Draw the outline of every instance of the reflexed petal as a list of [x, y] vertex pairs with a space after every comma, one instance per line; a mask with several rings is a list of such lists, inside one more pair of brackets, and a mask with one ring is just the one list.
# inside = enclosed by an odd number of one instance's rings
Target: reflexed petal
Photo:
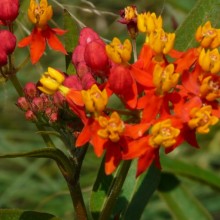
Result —
[[32, 36], [31, 35], [29, 36], [24, 38], [20, 41], [18, 43], [18, 47], [24, 47], [30, 44]]
[[159, 158], [158, 160], [159, 155], [159, 151], [158, 149], [150, 148], [149, 148], [144, 155], [141, 156], [138, 160], [137, 170], [136, 177], [137, 177], [145, 171], [146, 171], [147, 167], [148, 169], [149, 167], [155, 159], [157, 160], [156, 163], [159, 164]]
[[44, 33], [48, 42], [49, 46], [54, 50], [56, 50], [62, 52], [63, 54], [67, 54], [67, 53], [64, 47], [61, 42], [57, 37], [55, 33], [56, 32], [52, 32], [54, 31], [48, 27], [45, 31]]
[[108, 175], [115, 171], [115, 170], [119, 164], [122, 158], [120, 148], [117, 144], [118, 143], [114, 144], [114, 143], [109, 141], [106, 147], [105, 164], [105, 173]]
[[46, 45], [46, 41], [44, 37], [43, 38], [41, 30], [34, 29], [31, 35], [32, 36], [30, 44], [30, 51], [31, 61], [33, 64], [37, 63], [43, 54], [45, 50]]

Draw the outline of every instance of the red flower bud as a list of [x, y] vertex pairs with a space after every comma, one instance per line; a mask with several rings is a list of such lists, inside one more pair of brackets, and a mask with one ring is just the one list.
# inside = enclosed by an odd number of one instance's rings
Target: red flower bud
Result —
[[18, 15], [19, 5], [19, 1], [17, 0], [1, 0], [0, 3], [0, 20], [2, 20], [2, 22], [6, 25], [10, 23], [15, 20], [15, 19]]
[[34, 99], [32, 101], [31, 105], [34, 112], [36, 112], [43, 111], [44, 107], [44, 103], [42, 98], [40, 97], [34, 97]]
[[90, 28], [86, 27], [82, 29], [80, 33], [79, 42], [80, 45], [85, 45], [91, 42], [92, 41], [99, 39], [100, 39], [99, 35]]
[[3, 66], [7, 64], [7, 55], [5, 51], [0, 47], [0, 66]]
[[24, 88], [24, 92], [25, 96], [32, 98], [34, 98], [37, 94], [37, 88], [35, 83], [30, 82], [26, 84]]
[[50, 116], [49, 119], [50, 123], [51, 121], [52, 123], [57, 121], [58, 117], [58, 116], [57, 112], [53, 112]]
[[81, 80], [82, 82], [82, 88], [85, 90], [90, 89], [92, 85], [96, 83], [95, 79], [94, 78], [91, 73], [88, 73], [84, 74]]
[[91, 71], [99, 72], [97, 73], [104, 71], [108, 68], [109, 64], [108, 56], [107, 56], [104, 43], [100, 40], [95, 40], [97, 41], [93, 41], [86, 45], [84, 57], [85, 57], [85, 61], [88, 66], [93, 70]]
[[17, 101], [17, 106], [22, 110], [27, 111], [29, 108], [29, 104], [26, 98], [24, 97], [19, 97]]
[[130, 92], [129, 90], [131, 89], [133, 80], [132, 81], [132, 77], [128, 68], [122, 65], [117, 65], [113, 67], [112, 67], [110, 71], [109, 81], [110, 89], [115, 93], [119, 95], [124, 95]]
[[73, 88], [75, 90], [82, 90], [82, 84], [80, 80], [77, 75], [70, 75], [72, 76], [68, 76], [63, 83], [63, 85], [69, 88]]
[[64, 104], [66, 100], [64, 96], [58, 91], [53, 95], [53, 100], [55, 105], [58, 107], [62, 107]]
[[36, 121], [37, 119], [34, 113], [32, 112], [34, 111], [28, 110], [27, 111], [25, 114], [26, 119], [30, 121]]
[[77, 76], [78, 74], [79, 78], [82, 78], [84, 74], [88, 73], [89, 71], [90, 73], [90, 68], [88, 67], [84, 61], [82, 62], [80, 62], [77, 66]]
[[0, 33], [0, 42], [4, 42], [1, 44], [1, 48], [5, 51], [7, 55], [11, 54], [14, 50], [16, 45], [16, 37], [10, 32], [6, 30], [1, 30]]
[[85, 46], [79, 45], [74, 49], [72, 56], [72, 62], [76, 67], [80, 62], [84, 62], [84, 58]]

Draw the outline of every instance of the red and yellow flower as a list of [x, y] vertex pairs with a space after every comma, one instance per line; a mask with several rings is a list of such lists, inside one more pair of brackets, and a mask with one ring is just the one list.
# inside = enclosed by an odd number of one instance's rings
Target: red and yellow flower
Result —
[[31, 61], [33, 64], [37, 63], [42, 56], [44, 52], [46, 47], [46, 43], [48, 43], [51, 48], [58, 51], [62, 52], [63, 54], [67, 54], [67, 53], [64, 47], [56, 35], [63, 35], [66, 31], [56, 28], [52, 28], [47, 24], [48, 22], [52, 17], [53, 13], [52, 6], [48, 5], [48, 4], [47, 0], [41, 0], [39, 4], [34, 0], [31, 0], [30, 3], [28, 11], [28, 17], [29, 19], [35, 26], [30, 35], [21, 40], [18, 44], [19, 47], [23, 47], [28, 46], [30, 47], [30, 55]]

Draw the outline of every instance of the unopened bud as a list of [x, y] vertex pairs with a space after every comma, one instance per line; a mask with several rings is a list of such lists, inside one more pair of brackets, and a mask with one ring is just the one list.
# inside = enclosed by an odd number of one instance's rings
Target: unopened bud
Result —
[[37, 119], [34, 113], [32, 112], [34, 111], [28, 110], [27, 110], [25, 114], [26, 119], [30, 121], [36, 121]]
[[27, 111], [29, 108], [29, 104], [26, 98], [24, 97], [19, 97], [17, 101], [17, 106], [22, 110]]
[[19, 1], [17, 0], [1, 0], [0, 3], [0, 20], [2, 20], [3, 24], [7, 25], [8, 24], [15, 20], [15, 19], [18, 15], [19, 5]]
[[37, 91], [36, 84], [31, 82], [29, 82], [25, 85], [24, 90], [25, 97], [26, 96], [32, 98], [33, 98], [37, 95]]
[[40, 97], [34, 97], [34, 98], [31, 104], [33, 111], [36, 112], [42, 111], [44, 108], [44, 103], [42, 98]]

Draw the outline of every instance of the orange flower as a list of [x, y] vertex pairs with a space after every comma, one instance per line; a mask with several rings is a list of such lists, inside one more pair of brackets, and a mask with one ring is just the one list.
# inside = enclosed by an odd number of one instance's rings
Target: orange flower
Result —
[[28, 11], [28, 15], [29, 19], [35, 26], [33, 30], [29, 36], [24, 38], [18, 43], [18, 47], [24, 47], [29, 45], [30, 47], [30, 55], [31, 61], [33, 64], [37, 63], [43, 54], [45, 50], [46, 46], [46, 41], [52, 49], [62, 52], [63, 54], [67, 54], [67, 53], [64, 47], [56, 35], [63, 35], [66, 31], [56, 28], [50, 28], [47, 23], [51, 18], [53, 13], [52, 8], [51, 6], [48, 6], [47, 0], [41, 0], [39, 5], [34, 0], [30, 0], [30, 5]]

